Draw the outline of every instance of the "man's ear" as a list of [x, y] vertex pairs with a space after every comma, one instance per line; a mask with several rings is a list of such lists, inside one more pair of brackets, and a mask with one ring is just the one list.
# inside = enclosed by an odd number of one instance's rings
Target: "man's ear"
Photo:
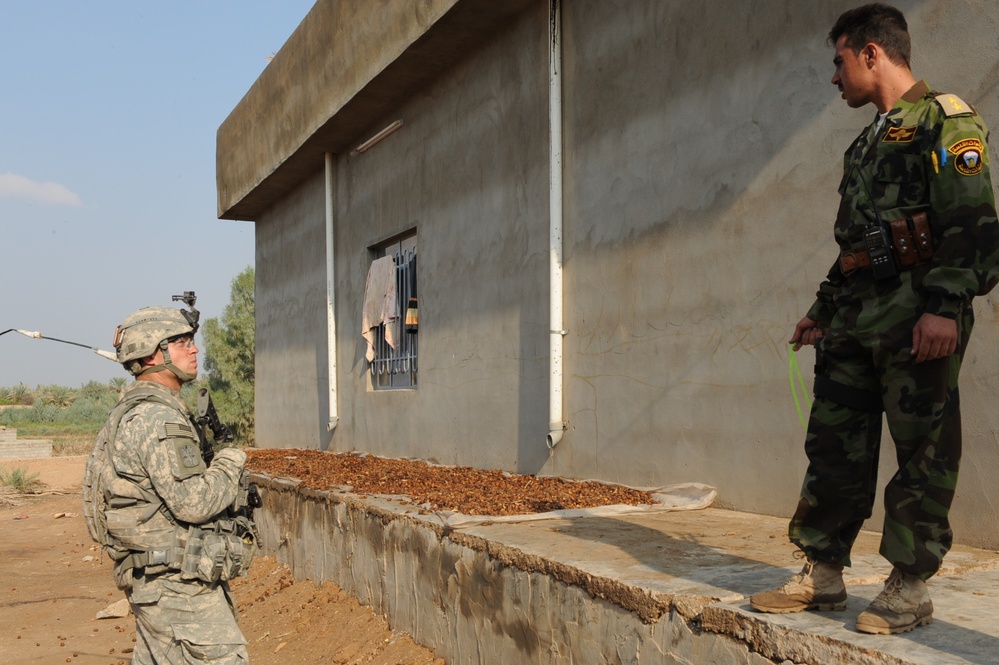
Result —
[[862, 55], [868, 68], [874, 67], [873, 66], [881, 55], [881, 50], [875, 43], [869, 43], [863, 48]]

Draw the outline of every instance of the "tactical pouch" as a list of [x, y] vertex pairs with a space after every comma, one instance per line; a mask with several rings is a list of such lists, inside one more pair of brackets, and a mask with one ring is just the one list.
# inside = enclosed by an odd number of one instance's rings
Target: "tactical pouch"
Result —
[[256, 546], [252, 533], [236, 520], [218, 520], [210, 529], [191, 528], [182, 566], [182, 577], [194, 578], [210, 583], [230, 580], [247, 573], [255, 552]]
[[889, 223], [892, 239], [892, 243], [899, 266], [903, 269], [908, 269], [927, 262], [932, 258], [934, 251], [932, 236], [926, 213], [921, 212], [911, 217], [893, 220]]

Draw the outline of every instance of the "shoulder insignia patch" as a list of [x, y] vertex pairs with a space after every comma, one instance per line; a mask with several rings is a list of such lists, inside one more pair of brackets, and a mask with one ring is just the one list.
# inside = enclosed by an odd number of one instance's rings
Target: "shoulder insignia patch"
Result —
[[198, 447], [188, 442], [176, 442], [175, 447], [176, 452], [181, 463], [185, 469], [191, 469], [200, 467], [203, 461]]
[[948, 148], [948, 152], [954, 155], [954, 162], [957, 172], [965, 176], [972, 176], [980, 174], [983, 169], [983, 160], [984, 146], [980, 140], [976, 138], [968, 138], [957, 142]]
[[941, 94], [935, 98], [942, 108], [947, 117], [965, 114], [973, 114], [974, 110], [967, 104], [957, 96], [952, 94]]
[[910, 127], [890, 127], [882, 140], [885, 143], [905, 143], [913, 141], [916, 134], [916, 126]]
[[194, 434], [193, 429], [189, 426], [184, 424], [168, 422], [163, 426], [167, 437], [171, 438], [175, 437], [196, 438]]

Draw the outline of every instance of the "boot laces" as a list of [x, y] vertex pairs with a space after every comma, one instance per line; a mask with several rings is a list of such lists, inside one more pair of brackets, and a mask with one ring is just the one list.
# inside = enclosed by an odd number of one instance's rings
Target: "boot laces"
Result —
[[794, 559], [806, 561], [801, 571], [793, 576], [790, 580], [783, 585], [784, 589], [800, 585], [807, 579], [811, 577], [817, 560], [809, 556], [801, 550], [797, 550], [792, 555]]
[[876, 604], [891, 608], [895, 606], [901, 599], [902, 590], [904, 583], [901, 572], [894, 568], [886, 581], [884, 588], [875, 599], [872, 604]]

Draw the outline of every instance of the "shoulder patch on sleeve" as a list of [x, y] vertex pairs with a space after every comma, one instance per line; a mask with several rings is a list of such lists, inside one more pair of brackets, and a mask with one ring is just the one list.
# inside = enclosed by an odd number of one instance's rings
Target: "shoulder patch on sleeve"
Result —
[[974, 109], [954, 94], [945, 94], [937, 95], [935, 98], [940, 105], [947, 117], [959, 115], [970, 115], [975, 113]]
[[165, 422], [163, 428], [163, 430], [166, 438], [172, 438], [179, 437], [184, 438], [197, 439], [193, 429], [190, 425], [174, 422]]
[[181, 477], [188, 475], [186, 472], [195, 471], [204, 469], [204, 464], [199, 447], [188, 441], [174, 441], [176, 455], [180, 464], [180, 469], [182, 470]]
[[979, 174], [983, 171], [984, 151], [984, 145], [978, 138], [968, 138], [957, 142], [948, 148], [947, 151], [954, 156], [953, 161], [956, 171], [962, 175], [967, 176], [974, 176]]

